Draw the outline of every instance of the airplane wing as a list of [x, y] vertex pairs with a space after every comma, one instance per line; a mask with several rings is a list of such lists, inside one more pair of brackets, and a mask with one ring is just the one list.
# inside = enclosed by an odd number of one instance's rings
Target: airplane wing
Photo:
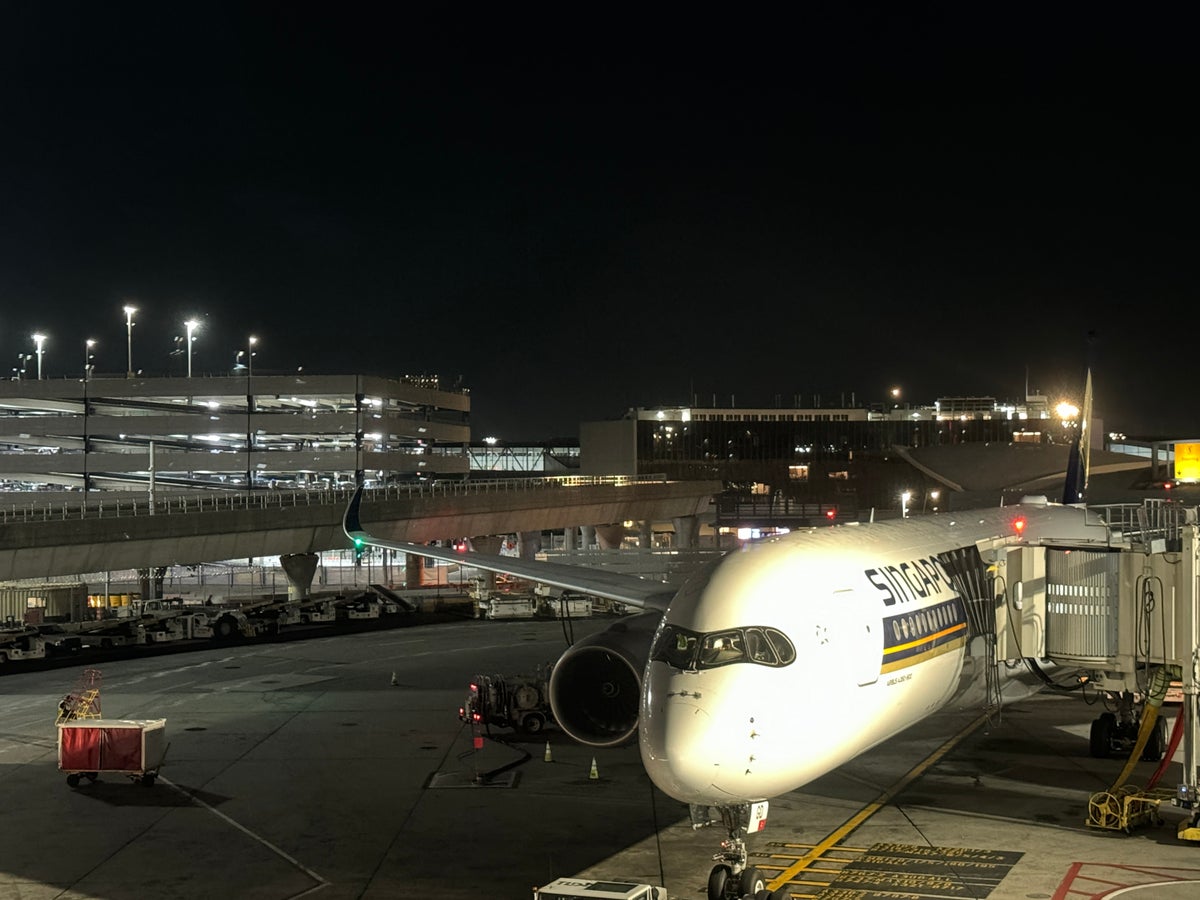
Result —
[[468, 554], [444, 548], [390, 541], [373, 537], [361, 526], [360, 513], [362, 490], [360, 486], [351, 499], [343, 518], [344, 531], [356, 547], [367, 546], [381, 547], [510, 575], [551, 586], [620, 602], [638, 608], [663, 611], [676, 590], [664, 583], [645, 580], [637, 576], [582, 566], [544, 562], [472, 552]]

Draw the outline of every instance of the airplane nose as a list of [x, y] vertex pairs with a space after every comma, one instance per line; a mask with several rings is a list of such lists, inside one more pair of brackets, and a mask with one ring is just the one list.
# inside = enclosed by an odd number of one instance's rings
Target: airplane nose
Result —
[[657, 702], [652, 699], [643, 710], [640, 746], [644, 765], [653, 782], [667, 794], [685, 802], [706, 802], [711, 799], [711, 782], [719, 769], [718, 762], [705, 748], [711, 746], [713, 721], [708, 713], [694, 698], [669, 691]]

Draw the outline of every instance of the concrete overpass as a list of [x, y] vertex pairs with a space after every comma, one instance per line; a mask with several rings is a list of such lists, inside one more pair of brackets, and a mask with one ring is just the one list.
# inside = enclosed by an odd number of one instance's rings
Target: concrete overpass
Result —
[[[0, 581], [204, 562], [259, 556], [305, 554], [350, 546], [341, 529], [341, 518], [351, 492], [344, 490], [296, 491], [265, 490], [248, 493], [182, 493], [154, 500], [113, 493], [97, 498], [38, 503], [35, 494], [12, 494], [23, 502], [0, 507]], [[722, 488], [719, 482], [668, 482], [660, 476], [566, 477], [485, 481], [448, 481], [422, 485], [382, 487], [365, 492], [362, 512], [364, 522], [383, 538], [418, 543], [439, 540], [604, 525], [631, 519], [642, 521], [687, 520], [707, 510], [712, 496]]]

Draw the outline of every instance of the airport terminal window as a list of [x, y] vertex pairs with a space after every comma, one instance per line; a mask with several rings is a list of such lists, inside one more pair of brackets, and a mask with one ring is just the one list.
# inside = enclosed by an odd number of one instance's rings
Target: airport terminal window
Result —
[[675, 626], [665, 625], [657, 640], [651, 654], [652, 660], [665, 662], [677, 669], [704, 669], [715, 668], [730, 664], [746, 662], [775, 667], [789, 665], [796, 657], [794, 646], [782, 632], [772, 628], [752, 627], [702, 634]]

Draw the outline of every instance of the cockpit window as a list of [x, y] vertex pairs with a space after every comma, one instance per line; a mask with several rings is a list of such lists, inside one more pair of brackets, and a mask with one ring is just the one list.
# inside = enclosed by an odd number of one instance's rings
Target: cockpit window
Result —
[[779, 659], [779, 665], [787, 665], [794, 661], [796, 657], [795, 649], [793, 643], [782, 632], [775, 629], [768, 628], [764, 630], [767, 636], [778, 655]]
[[667, 624], [662, 629], [652, 649], [651, 660], [664, 662], [678, 669], [710, 669], [730, 664], [746, 662], [775, 667], [788, 665], [796, 658], [794, 647], [785, 635], [776, 629], [756, 626], [703, 634]]
[[751, 661], [767, 665], [778, 665], [779, 661], [777, 654], [766, 636], [763, 629], [757, 628], [746, 628], [747, 648]]
[[743, 635], [740, 631], [726, 631], [708, 635], [703, 639], [700, 659], [702, 667], [708, 668], [742, 661], [746, 658]]
[[666, 625], [657, 640], [652, 652], [652, 659], [665, 662], [676, 668], [689, 669], [694, 667], [701, 636], [695, 632], [670, 625]]

